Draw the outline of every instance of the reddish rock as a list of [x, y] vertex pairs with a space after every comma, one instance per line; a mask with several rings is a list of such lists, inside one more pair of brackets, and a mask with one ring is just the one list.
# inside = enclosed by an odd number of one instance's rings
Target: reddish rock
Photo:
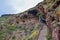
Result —
[[56, 27], [54, 30], [53, 28], [52, 36], [52, 40], [60, 40], [60, 26]]

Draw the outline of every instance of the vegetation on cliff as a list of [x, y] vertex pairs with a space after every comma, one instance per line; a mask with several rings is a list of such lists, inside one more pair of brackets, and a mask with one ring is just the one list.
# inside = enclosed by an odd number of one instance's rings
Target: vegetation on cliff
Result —
[[[11, 14], [7, 15], [9, 14], [3, 15], [0, 17], [0, 40], [38, 40], [39, 38], [40, 31], [41, 31], [44, 26], [44, 25], [47, 26], [47, 30], [48, 30], [46, 38], [46, 40], [58, 40], [58, 38], [59, 38], [58, 35], [60, 31], [59, 32], [60, 28], [60, 0], [44, 0], [44, 1], [40, 3], [36, 6], [35, 7], [28, 10], [20, 14], [21, 13], [17, 14], [15, 14], [9, 15]], [[55, 36], [56, 35], [57, 35], [57, 37]], [[43, 26], [41, 26], [42, 24]], [[55, 32], [56, 30], [56, 33]], [[55, 33], [56, 34], [54, 34], [54, 33]], [[37, 37], [38, 37], [38, 38], [37, 39]], [[59, 39], [59, 40], [60, 40], [60, 39]]]

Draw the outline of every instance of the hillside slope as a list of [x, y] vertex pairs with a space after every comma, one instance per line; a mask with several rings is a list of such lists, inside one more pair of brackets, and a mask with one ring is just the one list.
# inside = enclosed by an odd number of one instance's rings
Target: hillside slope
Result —
[[[41, 30], [44, 30], [42, 28], [45, 26], [43, 25], [47, 26], [48, 30], [48, 31], [47, 30], [47, 29], [44, 29], [48, 32], [49, 30], [49, 32], [50, 34], [54, 32], [51, 31], [54, 31], [56, 27], [58, 22], [60, 22], [60, 0], [51, 0], [47, 1], [49, 0], [44, 0], [44, 1], [39, 3], [34, 7], [25, 11], [25, 12], [20, 13], [16, 14], [6, 14], [1, 16], [0, 19], [0, 40], [2, 40], [42, 40], [38, 38], [38, 39], [37, 38], [37, 37], [41, 36], [37, 34], [39, 34]], [[50, 40], [49, 34], [47, 38], [46, 36], [46, 40]], [[58, 25], [60, 25], [59, 23]], [[41, 26], [42, 24], [43, 26]], [[52, 37], [52, 35], [50, 36]], [[52, 28], [53, 28], [53, 29], [52, 30]], [[43, 33], [44, 35], [44, 32]], [[54, 36], [53, 35], [53, 37], [54, 37]], [[48, 39], [48, 37], [49, 37], [49, 38]], [[54, 38], [52, 38], [52, 39], [53, 39]]]

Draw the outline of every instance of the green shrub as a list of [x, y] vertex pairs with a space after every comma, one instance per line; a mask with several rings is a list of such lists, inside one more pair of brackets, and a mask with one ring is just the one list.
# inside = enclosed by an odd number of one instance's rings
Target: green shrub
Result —
[[50, 33], [48, 32], [47, 31], [46, 40], [50, 40]]
[[7, 29], [11, 30], [15, 30], [15, 26], [13, 25], [9, 25], [8, 24]]
[[6, 32], [8, 33], [12, 33], [16, 28], [16, 26], [14, 25], [10, 25], [8, 24], [6, 28]]
[[43, 15], [43, 13], [39, 13], [41, 12], [37, 13], [38, 16], [42, 17]]
[[12, 40], [16, 40], [16, 37], [14, 36], [13, 35]]

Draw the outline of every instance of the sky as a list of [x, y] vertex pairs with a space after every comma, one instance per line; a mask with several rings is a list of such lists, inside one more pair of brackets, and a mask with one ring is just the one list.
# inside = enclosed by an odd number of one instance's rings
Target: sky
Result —
[[0, 0], [0, 15], [7, 14], [15, 14], [20, 13], [26, 10], [35, 6], [40, 2], [44, 0]]

